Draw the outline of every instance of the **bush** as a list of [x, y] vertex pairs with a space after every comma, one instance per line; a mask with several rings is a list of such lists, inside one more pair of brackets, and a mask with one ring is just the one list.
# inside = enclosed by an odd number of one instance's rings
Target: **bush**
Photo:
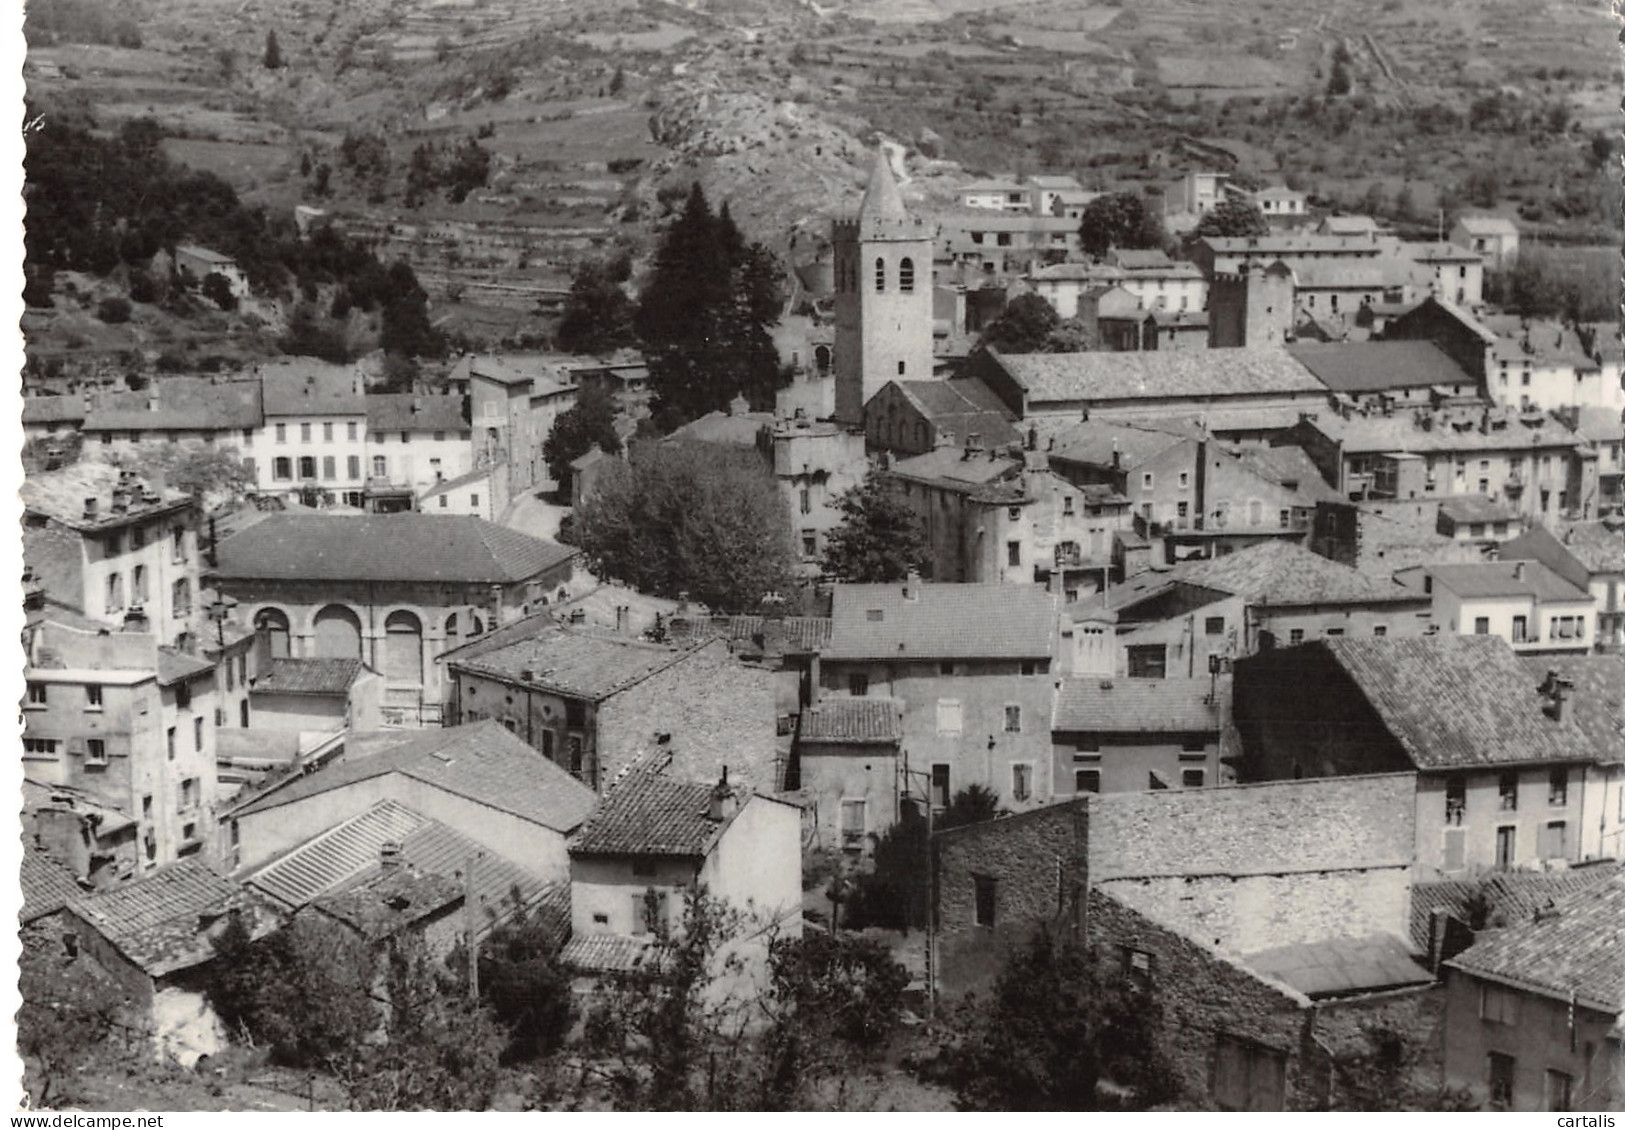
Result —
[[147, 304], [155, 303], [159, 297], [158, 287], [151, 275], [144, 271], [135, 270], [131, 272], [129, 283], [129, 296], [132, 301]]
[[106, 324], [118, 324], [127, 323], [130, 319], [132, 310], [131, 303], [126, 299], [114, 296], [109, 296], [101, 300], [97, 308], [97, 318]]

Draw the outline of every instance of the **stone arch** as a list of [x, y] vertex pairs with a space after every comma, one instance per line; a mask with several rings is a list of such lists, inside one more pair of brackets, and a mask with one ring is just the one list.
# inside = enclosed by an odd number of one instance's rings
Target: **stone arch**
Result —
[[417, 685], [423, 684], [424, 673], [422, 621], [414, 612], [397, 610], [386, 617], [383, 662], [384, 673], [387, 682]]
[[312, 620], [311, 635], [311, 655], [316, 658], [343, 659], [363, 659], [363, 626], [360, 618], [348, 605], [330, 604], [317, 611]]
[[272, 605], [259, 610], [253, 620], [256, 631], [263, 630], [269, 635], [271, 656], [275, 658], [287, 658], [291, 656], [291, 624], [287, 612]]
[[814, 352], [815, 367], [819, 373], [827, 373], [831, 364], [831, 351], [827, 345], [820, 344], [815, 347]]

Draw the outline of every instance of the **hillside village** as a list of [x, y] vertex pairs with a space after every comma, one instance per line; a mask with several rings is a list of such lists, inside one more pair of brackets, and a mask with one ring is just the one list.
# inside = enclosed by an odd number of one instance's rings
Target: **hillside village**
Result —
[[[604, 116], [627, 85], [654, 91], [651, 67], [606, 64], [690, 44], [632, 157], [604, 127], [605, 177], [659, 166], [670, 180], [579, 188], [582, 241], [564, 258], [484, 210], [502, 204], [473, 139], [414, 155], [402, 200], [388, 166], [354, 142], [339, 173], [380, 161], [367, 207], [280, 180], [275, 197], [195, 173], [182, 136], [92, 96], [88, 116], [29, 139], [31, 188], [101, 169], [75, 198], [31, 203], [25, 262], [21, 1018], [33, 1105], [281, 1109], [904, 1109], [1615, 1111], [1625, 1104], [1625, 353], [1616, 285], [1501, 201], [1360, 209], [1192, 136], [1178, 165], [1103, 179], [1100, 169], [1038, 151], [1005, 172], [966, 167], [950, 111], [906, 134], [801, 101], [767, 105], [811, 178], [765, 162], [741, 185], [729, 138], [748, 90], [689, 100], [731, 42], [717, 27], [789, 28], [812, 44], [791, 86], [885, 26], [867, 11], [708, 13], [696, 29], [671, 16], [595, 46]], [[445, 64], [443, 12], [357, 33], [351, 42], [396, 59]], [[71, 87], [61, 59], [141, 60], [50, 24], [29, 95]], [[1327, 69], [1391, 94], [1396, 64], [1368, 37], [1327, 51]], [[491, 24], [498, 52], [529, 32], [517, 7]], [[425, 120], [466, 120], [479, 96], [432, 103]], [[1094, 98], [1112, 82], [1099, 58], [1069, 80]], [[622, 242], [599, 231], [609, 208], [648, 231]], [[561, 160], [596, 160], [589, 130]]]

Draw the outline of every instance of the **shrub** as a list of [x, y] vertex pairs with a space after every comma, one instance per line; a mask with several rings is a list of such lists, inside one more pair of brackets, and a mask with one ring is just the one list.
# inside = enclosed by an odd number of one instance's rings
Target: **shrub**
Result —
[[106, 324], [121, 324], [129, 321], [132, 309], [131, 304], [127, 299], [114, 296], [109, 296], [101, 300], [97, 308], [97, 318]]

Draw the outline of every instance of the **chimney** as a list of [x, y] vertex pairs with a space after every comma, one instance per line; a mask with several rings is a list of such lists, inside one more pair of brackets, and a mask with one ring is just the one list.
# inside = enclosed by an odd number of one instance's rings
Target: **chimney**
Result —
[[83, 518], [87, 520], [96, 520], [99, 516], [99, 499], [93, 496], [84, 498], [84, 505]]
[[114, 513], [122, 514], [128, 511], [129, 492], [124, 486], [113, 488], [112, 495], [111, 508]]
[[381, 844], [379, 851], [379, 861], [380, 869], [386, 874], [392, 874], [400, 870], [402, 863], [402, 846], [399, 842], [389, 841]]
[[951, 429], [939, 429], [936, 434], [936, 440], [935, 447], [940, 448], [950, 448], [955, 446], [956, 435]]
[[1515, 561], [1512, 574], [1514, 580], [1521, 582], [1525, 580], [1525, 561]]
[[728, 785], [728, 770], [724, 764], [721, 778], [711, 792], [707, 817], [711, 820], [721, 822], [732, 818], [738, 810], [738, 800], [734, 790]]
[[149, 391], [146, 403], [146, 408], [149, 413], [156, 413], [159, 409], [159, 399], [156, 389]]
[[411, 404], [411, 411], [413, 415], [417, 415], [421, 413], [423, 409], [423, 399], [419, 396], [413, 396]]
[[981, 438], [980, 433], [967, 433], [966, 442], [966, 449], [968, 453], [980, 453], [982, 449]]
[[520, 671], [520, 680], [525, 683], [529, 683], [534, 681], [535, 673], [533, 669], [525, 668]]
[[629, 606], [625, 605], [617, 605], [615, 609], [616, 615], [616, 629], [618, 633], [625, 634], [629, 631]]
[[903, 590], [903, 596], [906, 601], [918, 601], [921, 580], [920, 575], [916, 568], [910, 567], [907, 572]]

